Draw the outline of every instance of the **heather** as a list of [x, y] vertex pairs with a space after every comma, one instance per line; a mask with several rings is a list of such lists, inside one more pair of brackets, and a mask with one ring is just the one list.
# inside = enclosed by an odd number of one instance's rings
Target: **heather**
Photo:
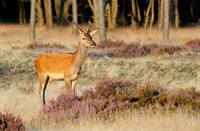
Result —
[[126, 43], [122, 41], [115, 41], [107, 40], [99, 43], [99, 44], [97, 47], [98, 49], [103, 50], [103, 53], [90, 53], [89, 56], [103, 57], [105, 56], [114, 57], [112, 56], [119, 57], [143, 57], [149, 55], [160, 55], [169, 54], [167, 55], [179, 54], [182, 52], [186, 51], [199, 52], [200, 50], [200, 41], [199, 39], [195, 39], [195, 40], [188, 41], [185, 45], [181, 46], [164, 44], [161, 45], [157, 44], [150, 44], [144, 45], [137, 43]]
[[[126, 57], [124, 58], [133, 57], [144, 57], [150, 55], [155, 56], [168, 54], [167, 55], [179, 54], [182, 52], [200, 52], [200, 40], [198, 39], [188, 41], [185, 45], [181, 45], [161, 44], [154, 43], [148, 44], [142, 44], [135, 42], [127, 43], [123, 41], [115, 41], [109, 40], [103, 41], [97, 44], [97, 48], [96, 46], [97, 51], [92, 51], [88, 53], [88, 56], [93, 57], [106, 57], [104, 56], [113, 57]], [[47, 42], [47, 43], [36, 41], [31, 43], [25, 48], [32, 51], [37, 50], [44, 51], [49, 53], [53, 53], [58, 52], [65, 53], [67, 49], [65, 49], [67, 48], [59, 43], [52, 42], [51, 44]], [[15, 46], [14, 49], [16, 48], [17, 49]]]
[[97, 83], [95, 87], [88, 89], [82, 92], [81, 96], [75, 96], [72, 94], [64, 94], [60, 96], [56, 99], [51, 101], [46, 105], [44, 106], [43, 111], [46, 116], [51, 119], [58, 121], [66, 119], [68, 120], [91, 119], [109, 120], [109, 118], [113, 117], [121, 112], [129, 112], [135, 110], [147, 110], [167, 112], [173, 112], [177, 110], [182, 110], [190, 112], [199, 114], [200, 106], [200, 92], [195, 90], [194, 88], [186, 89], [168, 90], [162, 86], [150, 84], [139, 84], [134, 82], [121, 80], [115, 80], [109, 79], [107, 80], [103, 80]]
[[36, 42], [32, 42], [27, 45], [26, 47], [25, 45], [25, 48], [31, 51], [36, 51], [34, 50], [42, 51], [50, 53], [56, 53], [58, 52], [63, 53], [65, 51], [66, 53], [66, 47], [62, 45], [59, 43], [54, 42], [48, 43], [50, 42], [46, 42], [34, 41]]
[[25, 128], [24, 123], [23, 123], [21, 118], [17, 117], [12, 114], [7, 113], [5, 114], [1, 114], [0, 112], [0, 130], [2, 131], [6, 130], [4, 131], [25, 131]]
[[193, 39], [195, 40], [188, 41], [185, 46], [186, 46], [186, 49], [196, 52], [200, 52], [200, 39]]

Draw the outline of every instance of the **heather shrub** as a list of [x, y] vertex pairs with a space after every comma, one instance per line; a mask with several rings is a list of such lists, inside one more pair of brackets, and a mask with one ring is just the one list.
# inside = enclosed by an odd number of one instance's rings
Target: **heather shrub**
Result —
[[115, 55], [113, 53], [109, 53], [105, 52], [106, 53], [102, 52], [99, 53], [95, 52], [90, 52], [89, 51], [88, 56], [93, 57], [107, 57], [105, 56], [111, 57]]
[[9, 113], [3, 114], [0, 113], [0, 130], [3, 131], [3, 130], [10, 131], [25, 131], [25, 127], [23, 123], [21, 118], [17, 117], [16, 117], [12, 114], [7, 114]]
[[110, 40], [106, 40], [101, 42], [97, 45], [97, 48], [104, 48], [102, 49], [107, 48], [114, 48], [123, 46], [125, 44], [121, 41], [117, 41], [115, 42]]
[[65, 49], [65, 47], [63, 45], [56, 43], [51, 44], [49, 43], [35, 42], [30, 43], [27, 47], [27, 49], [32, 49], [30, 50], [39, 49]]
[[[153, 45], [148, 45], [148, 47], [150, 50], [150, 54], [167, 54], [172, 55], [172, 54], [180, 52], [182, 49], [182, 47], [178, 46], [164, 45], [157, 46], [157, 47]], [[150, 47], [152, 46], [155, 48]]]
[[82, 93], [82, 98], [85, 99], [95, 99], [93, 98], [100, 99], [105, 99], [111, 101], [121, 101], [123, 102], [129, 100], [134, 89], [137, 85], [137, 84], [129, 82], [131, 81], [114, 80], [110, 80], [110, 79], [108, 80], [100, 81], [100, 82], [96, 84], [96, 85], [93, 89], [87, 90]]
[[127, 57], [140, 57], [149, 55], [151, 50], [145, 46], [142, 46], [138, 44], [136, 45], [130, 45], [128, 46], [123, 50], [121, 55]]
[[195, 39], [197, 40], [192, 40], [187, 42], [185, 46], [186, 46], [186, 49], [197, 52], [200, 52], [200, 39]]
[[136, 43], [131, 43], [129, 44], [119, 41], [114, 42], [109, 40], [108, 41], [104, 41], [99, 44], [97, 48], [99, 48], [107, 51], [109, 55], [108, 55], [104, 52], [103, 54], [94, 54], [89, 56], [93, 56], [100, 57], [106, 56], [109, 56], [126, 57], [141, 57], [149, 55], [160, 55], [167, 54], [171, 55], [175, 53], [178, 53], [183, 50], [183, 48], [179, 46], [165, 45], [161, 45], [153, 44], [143, 45]]
[[109, 80], [104, 80], [97, 83], [95, 87], [89, 89], [84, 91], [80, 96], [75, 96], [72, 94], [68, 94], [62, 95], [55, 100], [52, 100], [48, 105], [44, 106], [43, 111], [48, 117], [54, 120], [59, 121], [64, 119], [73, 120], [94, 118], [97, 119], [102, 119], [106, 120], [120, 112], [128, 111], [138, 109], [136, 110], [143, 109], [147, 109], [167, 111], [173, 111], [178, 109], [185, 110], [190, 110], [194, 112], [199, 113], [200, 105], [200, 92], [193, 89], [181, 89], [170, 91], [158, 85], [146, 84], [141, 85], [137, 83], [128, 81], [118, 80], [113, 80], [107, 79]]
[[188, 109], [199, 111], [200, 109], [200, 92], [195, 91], [195, 89], [193, 88], [189, 88], [191, 89], [184, 89], [186, 90], [182, 89], [176, 90], [176, 91], [171, 93], [170, 95], [169, 93], [169, 97], [171, 104], [172, 104], [177, 107], [181, 108], [186, 107]]
[[147, 107], [151, 105], [158, 104], [160, 105], [160, 99], [159, 101], [160, 96], [164, 96], [166, 91], [163, 87], [160, 86], [147, 84], [148, 85], [138, 86], [133, 93], [133, 97], [134, 96], [131, 100], [133, 102], [133, 106], [136, 108], [145, 107]]

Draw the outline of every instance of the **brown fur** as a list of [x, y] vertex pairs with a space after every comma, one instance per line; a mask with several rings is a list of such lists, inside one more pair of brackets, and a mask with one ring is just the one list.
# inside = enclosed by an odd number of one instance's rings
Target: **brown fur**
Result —
[[[40, 83], [39, 92], [40, 95], [43, 100], [43, 104], [45, 104], [45, 98], [43, 97], [45, 94], [46, 87], [54, 80], [64, 80], [67, 92], [72, 91], [75, 95], [75, 85], [76, 87], [78, 77], [80, 73], [81, 67], [87, 55], [87, 53], [88, 47], [92, 47], [97, 45], [96, 44], [92, 39], [92, 37], [96, 32], [97, 30], [92, 31], [87, 33], [83, 33], [80, 29], [78, 35], [80, 39], [77, 50], [75, 53], [65, 54], [45, 54], [40, 56], [35, 60], [35, 64], [39, 79]], [[49, 80], [47, 81], [46, 82], [48, 76]], [[45, 81], [46, 83], [48, 85], [45, 85]]]

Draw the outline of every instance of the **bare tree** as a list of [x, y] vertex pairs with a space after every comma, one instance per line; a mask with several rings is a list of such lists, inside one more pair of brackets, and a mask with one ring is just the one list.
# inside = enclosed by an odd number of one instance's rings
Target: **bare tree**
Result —
[[155, 1], [154, 0], [150, 0], [149, 3], [146, 13], [145, 24], [144, 26], [146, 29], [149, 23], [149, 18], [150, 12], [151, 10], [151, 16], [150, 25], [150, 29], [152, 27], [154, 19], [154, 5]]
[[98, 0], [98, 21], [99, 35], [99, 40], [102, 41], [106, 40], [107, 39], [106, 36], [105, 19], [104, 16], [104, 0]]
[[[73, 12], [73, 21], [78, 24], [77, 10], [77, 0], [73, 0], [72, 2]], [[76, 33], [77, 33], [77, 30], [76, 25], [73, 24], [73, 32]]]
[[132, 4], [132, 14], [131, 12], [132, 25], [130, 25], [134, 28], [137, 28], [138, 24], [137, 22], [141, 22], [141, 18], [140, 9], [138, 2], [138, 0], [132, 0], [131, 4], [132, 2], [131, 6]]
[[178, 5], [178, 0], [173, 1], [175, 2], [175, 27], [178, 28], [179, 28], [179, 22], [180, 24], [179, 18]]
[[30, 21], [30, 40], [33, 41], [35, 40], [35, 13], [36, 11], [35, 10], [36, 0], [31, 0], [31, 8]]
[[164, 3], [163, 5], [163, 0], [158, 0], [158, 28], [161, 30], [163, 27], [163, 16], [164, 10], [163, 12], [164, 8], [163, 10]]
[[53, 24], [52, 11], [52, 7], [51, 0], [44, 0], [45, 11], [46, 25], [48, 29], [53, 28]]
[[37, 10], [37, 25], [40, 26], [44, 26], [44, 18], [42, 6], [42, 1], [41, 0], [37, 0], [36, 6]]
[[72, 0], [54, 0], [54, 5], [56, 16], [57, 17], [55, 17], [58, 24], [70, 23], [69, 18], [71, 15], [69, 11], [70, 7], [72, 4]]
[[19, 8], [19, 23], [21, 24], [25, 24], [26, 22], [25, 16], [25, 12], [24, 1], [20, 0], [18, 0]]
[[169, 4], [169, 0], [164, 0], [164, 18], [163, 33], [163, 38], [164, 40], [168, 40], [169, 38], [169, 6], [170, 8]]
[[116, 24], [118, 9], [118, 0], [111, 0], [110, 4], [107, 5], [109, 5], [108, 8], [108, 29], [112, 29], [116, 28]]
[[89, 5], [92, 10], [93, 14], [93, 19], [95, 27], [99, 26], [98, 25], [98, 0], [88, 0]]

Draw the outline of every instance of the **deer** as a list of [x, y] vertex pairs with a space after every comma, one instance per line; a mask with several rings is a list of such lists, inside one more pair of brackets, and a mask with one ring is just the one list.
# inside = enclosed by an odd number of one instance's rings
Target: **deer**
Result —
[[44, 54], [35, 59], [35, 63], [36, 71], [38, 75], [39, 81], [40, 83], [38, 92], [40, 96], [41, 102], [43, 102], [43, 105], [45, 105], [45, 93], [46, 89], [50, 84], [52, 81], [57, 80], [65, 81], [65, 87], [67, 91], [68, 92], [72, 92], [75, 96], [75, 88], [77, 84], [78, 77], [79, 77], [82, 66], [87, 56], [87, 51], [89, 47], [94, 47], [97, 45], [96, 44], [93, 40], [93, 36], [97, 33], [97, 29], [91, 31], [91, 24], [90, 24], [87, 32], [85, 32], [74, 22], [73, 22], [76, 26], [78, 29], [77, 33], [79, 40], [77, 49], [74, 53], [58, 54]]

